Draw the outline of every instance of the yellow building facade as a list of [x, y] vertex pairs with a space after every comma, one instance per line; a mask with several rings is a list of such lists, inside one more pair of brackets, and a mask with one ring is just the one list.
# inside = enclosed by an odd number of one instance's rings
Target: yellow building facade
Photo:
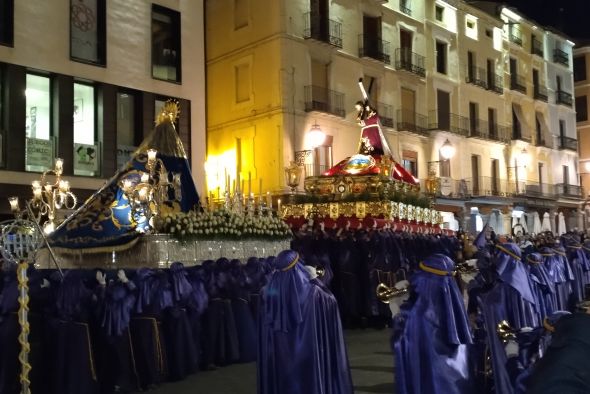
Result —
[[[283, 169], [293, 160], [305, 168], [305, 175], [316, 175], [356, 151], [360, 132], [353, 104], [362, 98], [357, 82], [362, 77], [371, 102], [378, 110], [386, 137], [397, 161], [423, 182], [433, 174], [441, 179], [441, 190], [436, 199], [438, 207], [448, 212], [448, 226], [473, 227], [472, 212], [487, 217], [493, 210], [504, 212], [508, 231], [513, 210], [557, 214], [560, 206], [568, 215], [569, 227], [578, 227], [580, 201], [576, 150], [575, 117], [571, 96], [573, 90], [571, 41], [534, 23], [514, 11], [488, 2], [377, 0], [331, 2], [327, 0], [279, 1], [245, 0], [206, 1], [207, 113], [207, 189], [214, 197], [243, 180], [252, 193], [281, 193], [287, 191]], [[448, 161], [441, 157], [440, 148], [447, 140], [455, 147], [456, 155]], [[319, 128], [326, 138], [318, 142], [314, 131]]]

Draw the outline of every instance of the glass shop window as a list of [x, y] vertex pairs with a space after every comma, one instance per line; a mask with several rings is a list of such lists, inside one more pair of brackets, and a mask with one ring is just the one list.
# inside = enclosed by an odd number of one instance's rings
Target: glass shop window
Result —
[[100, 152], [100, 148], [99, 144], [96, 140], [96, 113], [95, 86], [78, 83], [74, 83], [73, 121], [74, 139], [74, 175], [95, 176], [99, 175]]
[[51, 133], [50, 121], [51, 117], [51, 82], [49, 77], [32, 74], [26, 74], [26, 87], [25, 91], [26, 109], [25, 127], [26, 135], [25, 171], [42, 172], [53, 167], [54, 148], [53, 139]]
[[181, 61], [180, 12], [153, 4], [152, 8], [152, 78], [181, 83]]
[[135, 97], [132, 93], [122, 92], [117, 93], [117, 167], [120, 168], [130, 160], [137, 147], [135, 135], [135, 118], [136, 114], [135, 101]]

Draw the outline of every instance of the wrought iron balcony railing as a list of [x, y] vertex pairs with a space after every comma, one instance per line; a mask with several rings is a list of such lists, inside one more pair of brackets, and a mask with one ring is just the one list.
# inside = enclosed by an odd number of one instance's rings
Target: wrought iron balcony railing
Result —
[[519, 91], [520, 92], [524, 94], [528, 93], [527, 92], [525, 79], [523, 77], [516, 74], [512, 74], [510, 80], [511, 86], [511, 90]]
[[560, 136], [560, 149], [564, 149], [577, 151], [578, 147], [578, 143], [577, 139], [564, 136]]
[[539, 56], [542, 57], [544, 56], [543, 45], [543, 43], [539, 40], [533, 37], [532, 39], [531, 46], [531, 53]]
[[541, 198], [555, 198], [555, 185], [551, 184], [535, 182], [536, 181], [526, 181], [526, 184], [524, 186], [524, 190], [520, 191], [520, 193], [528, 197]]
[[561, 64], [565, 66], [569, 66], [569, 59], [568, 54], [560, 49], [555, 48], [553, 52], [553, 62]]
[[387, 127], [393, 128], [394, 126], [393, 114], [393, 110], [392, 106], [386, 104], [378, 101], [377, 105], [377, 109], [382, 126]]
[[410, 16], [412, 15], [412, 11], [410, 1], [408, 0], [400, 0], [400, 11], [405, 14]]
[[534, 98], [541, 101], [548, 102], [548, 93], [547, 88], [541, 85], [535, 85], [533, 86], [534, 94]]
[[413, 73], [423, 77], [425, 76], [425, 57], [411, 51], [411, 49], [402, 47], [403, 48], [397, 48], [395, 54], [395, 68], [399, 70], [405, 70]]
[[513, 140], [517, 140], [527, 142], [530, 144], [533, 140], [530, 135], [525, 134], [521, 131], [515, 131], [513, 128], [512, 133], [512, 138]]
[[555, 185], [556, 196], [567, 197], [582, 198], [583, 194], [582, 187], [577, 185], [572, 185], [564, 183], [560, 183]]
[[326, 88], [309, 85], [304, 87], [305, 95], [305, 111], [318, 111], [328, 113], [342, 117], [345, 117], [344, 102], [344, 94], [339, 92], [330, 90]]
[[313, 39], [319, 41], [324, 42], [339, 48], [343, 47], [342, 38], [342, 23], [329, 19], [324, 16], [317, 13], [309, 12], [304, 14], [305, 25], [304, 28], [304, 39]]
[[359, 57], [366, 57], [381, 61], [387, 64], [391, 64], [390, 47], [390, 42], [379, 39], [373, 36], [360, 34], [358, 37], [359, 45]]
[[466, 82], [476, 85], [485, 89], [488, 89], [487, 70], [484, 68], [472, 66], [467, 68]]
[[568, 106], [572, 107], [573, 103], [573, 99], [571, 94], [564, 91], [560, 90], [556, 91], [556, 103]]
[[546, 147], [551, 148], [551, 144], [546, 140], [544, 139], [546, 138], [541, 138], [537, 137], [535, 141], [535, 146], [542, 147]]
[[490, 123], [486, 121], [479, 119], [469, 119], [469, 137], [495, 141], [503, 143], [507, 143], [510, 141], [508, 129], [506, 126], [502, 126], [495, 123]]
[[498, 94], [503, 94], [503, 77], [499, 75], [495, 74], [494, 73], [492, 77], [491, 75], [488, 81], [488, 89]]
[[451, 113], [447, 114], [439, 114], [437, 110], [433, 110], [429, 112], [428, 123], [428, 128], [432, 130], [437, 130], [446, 131], [463, 136], [468, 136], [469, 130], [469, 119], [466, 117]]
[[509, 40], [513, 43], [522, 46], [522, 36], [520, 28], [515, 24], [510, 24], [509, 27]]
[[401, 109], [397, 111], [397, 129], [401, 131], [408, 131], [419, 134], [424, 135], [428, 135], [428, 119], [425, 115], [414, 112], [410, 110]]
[[494, 177], [480, 176], [470, 178], [468, 183], [469, 187], [468, 195], [472, 197], [484, 197], [488, 196], [503, 197], [509, 197], [519, 193], [524, 190], [525, 182], [521, 181], [517, 183], [512, 180], [505, 179]]

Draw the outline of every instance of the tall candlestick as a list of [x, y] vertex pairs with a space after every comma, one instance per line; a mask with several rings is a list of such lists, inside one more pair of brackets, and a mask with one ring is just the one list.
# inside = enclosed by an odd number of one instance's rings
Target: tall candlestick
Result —
[[281, 199], [278, 199], [278, 208], [277, 213], [278, 211], [278, 216], [281, 217]]
[[259, 181], [259, 195], [261, 199], [262, 197], [262, 178], [260, 178]]
[[250, 195], [252, 189], [251, 188], [251, 173], [249, 170], [248, 177], [248, 195]]
[[272, 209], [272, 198], [269, 191], [268, 193], [267, 191], [267, 207], [270, 209]]
[[242, 178], [241, 183], [241, 187], [240, 192], [243, 193], [244, 189], [244, 181]]

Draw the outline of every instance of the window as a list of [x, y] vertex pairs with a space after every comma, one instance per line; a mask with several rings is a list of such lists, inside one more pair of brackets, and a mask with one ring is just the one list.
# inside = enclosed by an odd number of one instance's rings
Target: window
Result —
[[586, 80], [586, 60], [585, 56], [574, 57], [573, 62], [574, 80], [575, 82], [582, 81]]
[[14, 31], [13, 33], [14, 23], [14, 0], [0, 0], [0, 45], [8, 46], [12, 47], [13, 45]]
[[117, 166], [119, 168], [129, 161], [136, 148], [135, 128], [135, 118], [136, 114], [135, 101], [135, 97], [132, 93], [122, 92], [117, 92], [117, 123], [116, 127], [117, 133]]
[[576, 114], [576, 121], [579, 122], [587, 121], [588, 119], [587, 100], [587, 96], [580, 96], [575, 98]]
[[493, 138], [497, 138], [498, 136], [497, 117], [497, 113], [495, 108], [488, 108], [488, 130], [489, 136]]
[[537, 112], [535, 118], [536, 137], [536, 141], [537, 145], [543, 146], [544, 144], [543, 132], [541, 120], [541, 114]]
[[31, 74], [27, 74], [25, 95], [26, 101], [26, 151], [25, 166], [27, 171], [41, 172], [53, 167], [53, 142], [51, 136], [50, 120], [51, 118], [51, 101], [50, 78], [43, 76]]
[[512, 113], [512, 138], [515, 139], [520, 139], [522, 136], [522, 131], [521, 126], [520, 119], [517, 113], [517, 109], [515, 104], [513, 104]]
[[251, 81], [250, 68], [250, 63], [243, 63], [235, 66], [235, 97], [236, 103], [241, 103], [246, 102], [250, 100]]
[[401, 12], [411, 16], [412, 14], [411, 4], [411, 0], [399, 0], [400, 2], [400, 10]]
[[402, 166], [415, 177], [419, 176], [418, 175], [417, 160], [417, 152], [408, 150], [403, 150], [402, 153]]
[[94, 86], [80, 83], [74, 83], [73, 119], [74, 143], [74, 175], [94, 176], [98, 175], [99, 169], [99, 146], [96, 142], [95, 101], [95, 90]]
[[441, 5], [436, 5], [435, 8], [435, 19], [438, 21], [442, 22], [444, 17], [444, 7], [440, 6]]
[[444, 74], [447, 74], [447, 44], [439, 41], [436, 41], [436, 64], [437, 72]]
[[479, 39], [478, 38], [477, 23], [477, 19], [475, 16], [471, 15], [466, 15], [465, 24], [466, 28], [465, 35], [475, 40]]
[[234, 0], [234, 30], [241, 29], [239, 28], [247, 27], [249, 23], [249, 0]]
[[70, 56], [72, 60], [106, 66], [106, 0], [70, 0]]
[[479, 111], [478, 104], [473, 102], [469, 102], [469, 119], [470, 131], [471, 135], [479, 134], [482, 130], [479, 129]]
[[153, 78], [173, 82], [181, 82], [181, 56], [180, 27], [180, 13], [154, 4], [152, 7], [152, 74]]
[[569, 169], [568, 165], [563, 165], [563, 181], [564, 185], [569, 185]]
[[566, 134], [565, 125], [565, 121], [561, 119], [559, 121], [559, 127], [560, 137], [564, 137]]
[[493, 37], [493, 33], [492, 29], [487, 28], [486, 27], [485, 32], [486, 37], [491, 38]]
[[449, 178], [451, 177], [451, 159], [443, 160], [442, 161], [442, 156], [440, 150], [439, 152], [439, 158], [441, 158], [439, 162], [439, 171], [440, 177], [444, 177]]

